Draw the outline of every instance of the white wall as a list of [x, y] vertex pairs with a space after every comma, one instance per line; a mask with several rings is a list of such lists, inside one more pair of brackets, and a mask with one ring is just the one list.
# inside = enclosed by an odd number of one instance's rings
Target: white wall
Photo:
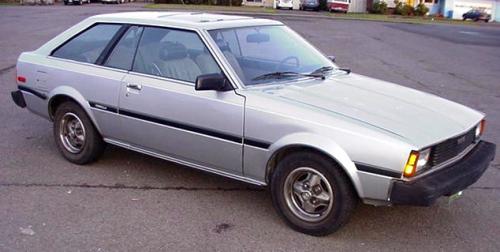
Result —
[[362, 12], [366, 12], [367, 10], [367, 1], [365, 0], [351, 0], [351, 2], [349, 5], [348, 13], [349, 12], [353, 12], [357, 13]]

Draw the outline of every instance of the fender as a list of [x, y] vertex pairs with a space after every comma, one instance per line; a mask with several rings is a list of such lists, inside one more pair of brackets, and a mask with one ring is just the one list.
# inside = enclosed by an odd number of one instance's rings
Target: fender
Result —
[[[59, 86], [54, 89], [50, 91], [48, 95], [49, 99], [47, 110], [49, 109], [54, 97], [61, 95], [63, 95], [71, 98], [77, 102], [83, 109], [89, 117], [96, 128], [100, 134], [102, 133], [92, 112], [91, 109], [89, 102], [85, 99], [81, 93], [74, 88], [69, 86]], [[49, 113], [50, 115], [50, 111], [48, 111]]]
[[270, 146], [267, 158], [268, 161], [267, 172], [269, 172], [269, 164], [276, 154], [281, 150], [288, 147], [299, 146], [312, 148], [326, 154], [336, 161], [344, 170], [349, 177], [360, 198], [364, 198], [364, 192], [360, 180], [358, 176], [357, 169], [354, 163], [347, 154], [333, 139], [315, 134], [310, 132], [301, 132], [284, 136]]

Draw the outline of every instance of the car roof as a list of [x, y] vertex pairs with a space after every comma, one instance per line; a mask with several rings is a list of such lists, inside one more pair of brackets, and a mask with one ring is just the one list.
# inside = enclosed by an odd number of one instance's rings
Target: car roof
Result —
[[266, 25], [282, 25], [282, 22], [266, 19], [256, 18], [244, 16], [230, 15], [214, 14], [198, 12], [126, 12], [98, 15], [89, 18], [97, 22], [113, 22], [128, 23], [152, 25], [160, 25], [202, 29], [208, 29], [206, 30], [249, 26]]

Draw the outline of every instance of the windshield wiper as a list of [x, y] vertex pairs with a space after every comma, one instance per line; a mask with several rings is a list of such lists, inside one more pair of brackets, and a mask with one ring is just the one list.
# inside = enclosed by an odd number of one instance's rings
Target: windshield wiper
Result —
[[263, 74], [256, 77], [251, 80], [253, 81], [269, 79], [279, 79], [283, 78], [296, 76], [313, 77], [317, 78], [318, 77], [324, 78], [325, 77], [321, 74], [304, 74], [296, 72], [286, 71], [282, 71], [284, 72], [275, 72]]
[[[317, 69], [310, 73], [311, 74], [321, 74], [325, 75], [325, 73], [329, 71], [333, 70], [335, 69], [331, 66], [325, 66]], [[347, 68], [336, 68], [336, 70], [338, 70], [346, 72], [348, 74], [352, 73], [351, 72], [351, 70]]]
[[320, 74], [324, 76], [325, 73], [334, 69], [332, 66], [325, 66], [321, 67], [311, 72], [310, 75], [316, 75]]

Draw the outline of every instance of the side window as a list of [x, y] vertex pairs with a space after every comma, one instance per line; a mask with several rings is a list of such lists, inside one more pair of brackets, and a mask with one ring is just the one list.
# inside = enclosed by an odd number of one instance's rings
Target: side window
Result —
[[143, 28], [136, 26], [131, 26], [116, 45], [112, 52], [108, 58], [105, 64], [107, 66], [126, 70], [130, 70], [132, 66], [133, 61], [136, 48], [140, 38]]
[[134, 61], [133, 70], [137, 72], [181, 80], [194, 83], [196, 79], [199, 75], [214, 73], [220, 73], [221, 71], [219, 67], [201, 39], [195, 32], [164, 28], [146, 27], [143, 32]]
[[73, 38], [62, 46], [52, 53], [52, 56], [67, 59], [89, 63], [95, 63], [99, 56], [120, 28], [122, 26], [118, 24], [97, 24], [84, 32]]

